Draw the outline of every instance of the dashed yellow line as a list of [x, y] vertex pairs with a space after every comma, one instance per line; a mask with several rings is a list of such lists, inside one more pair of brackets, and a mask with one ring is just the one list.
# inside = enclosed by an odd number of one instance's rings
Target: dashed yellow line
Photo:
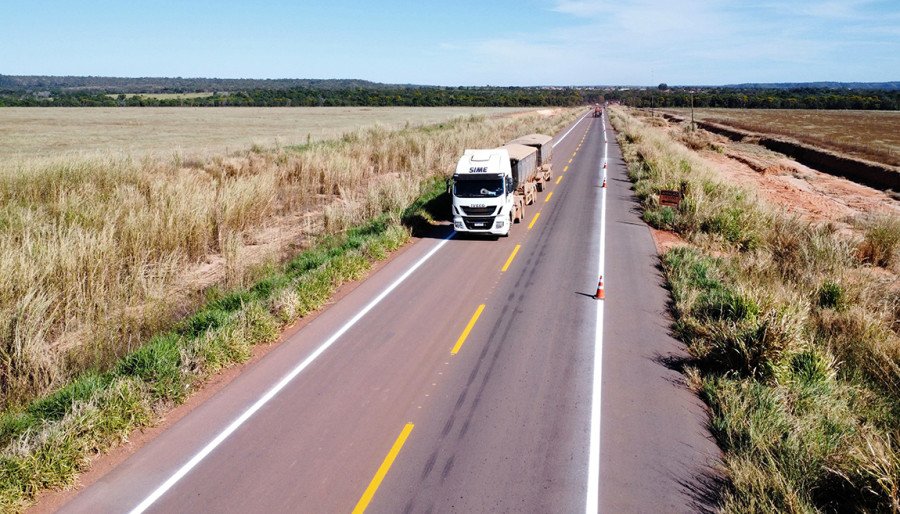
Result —
[[407, 423], [404, 427], [367, 488], [353, 510], [352, 514], [359, 514], [363, 513], [371, 501], [374, 495], [406, 441], [414, 427], [414, 423]]
[[549, 201], [553, 194], [552, 190], [547, 196], [545, 199], [545, 203], [549, 202]]
[[536, 213], [529, 225], [528, 228], [529, 230], [533, 227], [540, 215], [540, 212]]
[[568, 165], [564, 167], [563, 172], [564, 172], [568, 171], [569, 167]]
[[561, 174], [556, 181], [556, 184], [559, 185], [563, 177]]
[[571, 164], [573, 159], [569, 159], [568, 164]]
[[506, 272], [509, 267], [513, 261], [519, 250], [521, 245], [517, 244], [514, 248], [511, 254], [501, 269], [501, 272]]
[[456, 343], [451, 351], [451, 355], [456, 355], [462, 347], [468, 336], [484, 309], [485, 305], [481, 303], [477, 309], [462, 333], [459, 337]]

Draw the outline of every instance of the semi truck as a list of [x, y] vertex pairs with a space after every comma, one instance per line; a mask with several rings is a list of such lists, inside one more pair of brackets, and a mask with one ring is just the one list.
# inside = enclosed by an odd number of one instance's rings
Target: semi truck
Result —
[[593, 117], [597, 118], [602, 116], [602, 108], [599, 104], [595, 104], [593, 112]]
[[551, 172], [549, 136], [533, 134], [524, 138], [530, 138], [531, 145], [522, 144], [512, 141], [498, 148], [488, 149], [466, 149], [459, 161], [451, 181], [452, 212], [455, 231], [501, 236], [508, 236], [513, 223], [520, 222], [525, 218], [525, 206], [533, 203], [544, 182], [550, 179]]

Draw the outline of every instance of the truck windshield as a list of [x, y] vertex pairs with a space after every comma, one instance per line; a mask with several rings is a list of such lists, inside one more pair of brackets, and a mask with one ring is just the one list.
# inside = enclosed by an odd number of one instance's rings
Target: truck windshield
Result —
[[464, 180], [456, 181], [454, 185], [454, 195], [463, 198], [479, 198], [498, 197], [503, 194], [503, 181], [500, 179], [480, 179], [478, 180]]

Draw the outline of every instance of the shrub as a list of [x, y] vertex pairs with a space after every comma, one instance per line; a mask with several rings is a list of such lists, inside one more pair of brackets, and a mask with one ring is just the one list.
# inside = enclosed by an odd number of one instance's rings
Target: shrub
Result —
[[819, 289], [818, 296], [818, 303], [820, 307], [842, 310], [846, 308], [846, 294], [840, 285], [831, 281], [825, 281]]
[[864, 237], [858, 248], [860, 258], [863, 262], [883, 267], [889, 267], [898, 262], [898, 252], [900, 252], [900, 217], [880, 216], [863, 222], [864, 230]]

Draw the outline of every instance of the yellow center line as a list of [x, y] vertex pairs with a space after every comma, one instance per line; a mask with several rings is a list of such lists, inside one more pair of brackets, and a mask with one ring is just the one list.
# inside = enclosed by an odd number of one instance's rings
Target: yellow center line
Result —
[[545, 203], [549, 201], [553, 194], [552, 190], [551, 193], [550, 191], [545, 199]]
[[367, 488], [353, 510], [353, 514], [360, 514], [364, 512], [393, 463], [406, 441], [414, 427], [414, 423], [407, 423], [398, 437]]
[[571, 164], [573, 159], [569, 159], [568, 164]]
[[466, 340], [470, 332], [474, 326], [486, 306], [482, 303], [477, 309], [462, 333], [451, 351], [451, 355], [456, 355], [459, 351]]
[[561, 181], [563, 177], [561, 174], [556, 181], [557, 186], [559, 184], [560, 184]]
[[516, 255], [519, 250], [521, 245], [517, 244], [514, 248], [511, 254], [503, 266], [501, 270], [501, 272], [506, 272]]
[[540, 215], [540, 212], [537, 212], [534, 217], [530, 223], [528, 227], [529, 230], [533, 227]]
[[566, 172], [568, 170], [569, 166], [568, 165], [564, 167], [563, 172]]

